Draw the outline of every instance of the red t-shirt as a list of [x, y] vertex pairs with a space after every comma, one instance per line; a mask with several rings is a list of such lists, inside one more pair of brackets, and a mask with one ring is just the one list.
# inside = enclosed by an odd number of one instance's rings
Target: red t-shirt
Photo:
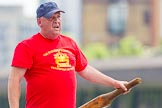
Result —
[[27, 83], [26, 104], [26, 108], [75, 108], [76, 106], [76, 78], [75, 71], [82, 71], [87, 65], [87, 60], [78, 47], [74, 41], [68, 37], [61, 35], [60, 35], [54, 40], [50, 40], [43, 38], [40, 33], [38, 33], [30, 38], [23, 41], [19, 43], [15, 49], [14, 58], [13, 56], [12, 66], [27, 68], [27, 72], [26, 72], [24, 77], [25, 77]]

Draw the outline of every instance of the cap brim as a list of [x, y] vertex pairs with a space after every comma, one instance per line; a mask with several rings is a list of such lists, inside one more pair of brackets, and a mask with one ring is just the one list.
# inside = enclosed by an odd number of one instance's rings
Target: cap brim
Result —
[[44, 15], [43, 16], [43, 17], [48, 18], [50, 18], [54, 13], [59, 12], [65, 13], [65, 12], [59, 9], [51, 11]]

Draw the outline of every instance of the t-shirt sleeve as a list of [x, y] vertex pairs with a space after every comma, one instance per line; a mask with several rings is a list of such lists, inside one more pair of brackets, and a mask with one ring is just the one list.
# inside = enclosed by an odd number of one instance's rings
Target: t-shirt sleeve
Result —
[[75, 69], [78, 73], [79, 72], [85, 69], [88, 63], [87, 59], [78, 46], [76, 44], [76, 51], [77, 49], [76, 58], [76, 65]]
[[15, 49], [11, 65], [12, 66], [24, 68], [28, 68], [27, 69], [31, 68], [31, 67], [33, 63], [33, 58], [32, 60], [33, 56], [31, 49], [26, 45], [22, 42], [18, 44]]

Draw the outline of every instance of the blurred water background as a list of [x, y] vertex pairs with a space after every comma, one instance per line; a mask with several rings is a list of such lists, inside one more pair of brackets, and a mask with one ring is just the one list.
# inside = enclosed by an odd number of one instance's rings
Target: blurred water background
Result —
[[[88, 59], [90, 64], [106, 74], [120, 80], [130, 80], [136, 77], [142, 77], [142, 83], [133, 89], [129, 94], [120, 96], [115, 100], [110, 108], [161, 108], [162, 104], [161, 102], [162, 98], [162, 34], [162, 12], [160, 7], [162, 7], [162, 0], [67, 0], [53, 0], [66, 12], [63, 16], [63, 22], [62, 33], [70, 36], [76, 41]], [[36, 23], [35, 10], [39, 4], [51, 0], [24, 0], [23, 2], [20, 0], [14, 0], [10, 1], [6, 0], [4, 1], [0, 1], [0, 15], [1, 13], [0, 22], [0, 108], [9, 108], [7, 97], [7, 80], [13, 53], [15, 47], [18, 42], [38, 32], [39, 29]], [[113, 90], [113, 88], [93, 84], [77, 76], [78, 80], [77, 107], [101, 94], [109, 92]], [[23, 79], [22, 86], [22, 93], [20, 101], [20, 108], [24, 108], [25, 102], [25, 82]]]

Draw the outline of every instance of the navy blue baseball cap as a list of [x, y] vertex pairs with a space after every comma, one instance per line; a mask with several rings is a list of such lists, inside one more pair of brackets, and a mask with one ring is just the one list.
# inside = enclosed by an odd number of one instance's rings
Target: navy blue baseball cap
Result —
[[48, 18], [50, 18], [53, 14], [57, 12], [61, 12], [65, 13], [65, 12], [58, 8], [57, 4], [54, 2], [46, 2], [48, 3], [44, 3], [40, 5], [37, 9], [36, 14], [37, 14], [37, 18], [43, 17]]

